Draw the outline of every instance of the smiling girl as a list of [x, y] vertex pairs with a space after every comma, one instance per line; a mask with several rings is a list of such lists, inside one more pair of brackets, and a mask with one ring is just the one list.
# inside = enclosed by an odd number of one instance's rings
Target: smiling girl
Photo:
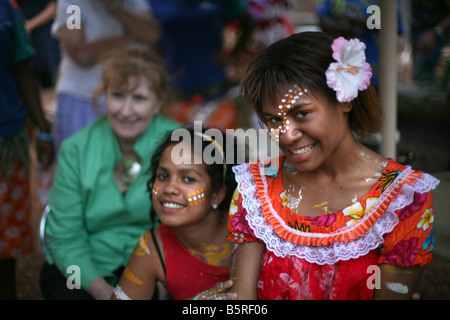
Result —
[[431, 192], [439, 183], [436, 179], [422, 172], [406, 167], [367, 148], [355, 138], [354, 133], [361, 135], [377, 131], [382, 119], [381, 110], [375, 91], [370, 84], [371, 68], [365, 61], [365, 45], [356, 39], [333, 38], [323, 33], [307, 32], [291, 36], [272, 45], [250, 65], [242, 82], [242, 91], [284, 154], [276, 163], [251, 163], [234, 167], [238, 186], [232, 201], [229, 218], [229, 239], [237, 245], [235, 262], [232, 268], [234, 285], [232, 290], [241, 299], [363, 299], [382, 298], [409, 299], [414, 291], [423, 266], [431, 260], [433, 212]]
[[[172, 135], [167, 136], [155, 153], [152, 160], [152, 176], [148, 183], [149, 190], [153, 202], [152, 219], [161, 221], [159, 227], [146, 232], [141, 237], [112, 296], [113, 299], [150, 299], [153, 295], [156, 282], [161, 282], [172, 299], [181, 300], [192, 298], [197, 294], [229, 279], [229, 269], [231, 265], [231, 244], [227, 239], [226, 215], [236, 183], [229, 162], [207, 164], [203, 161], [199, 164], [194, 159], [194, 140], [200, 138], [202, 155], [206, 147], [212, 148], [225, 160], [225, 146], [220, 145], [215, 139], [201, 131], [189, 129], [181, 129], [189, 133], [190, 141], [172, 141]], [[184, 147], [181, 152], [173, 152], [174, 148], [180, 144]]]

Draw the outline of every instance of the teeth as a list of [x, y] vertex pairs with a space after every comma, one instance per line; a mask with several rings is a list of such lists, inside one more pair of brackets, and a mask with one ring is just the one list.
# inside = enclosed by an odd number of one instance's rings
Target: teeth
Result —
[[171, 208], [182, 208], [185, 206], [174, 203], [168, 203], [166, 202], [162, 204], [164, 207]]
[[309, 146], [299, 149], [295, 150], [291, 150], [291, 151], [293, 154], [298, 155], [303, 154], [311, 150], [312, 149], [312, 145], [309, 145]]

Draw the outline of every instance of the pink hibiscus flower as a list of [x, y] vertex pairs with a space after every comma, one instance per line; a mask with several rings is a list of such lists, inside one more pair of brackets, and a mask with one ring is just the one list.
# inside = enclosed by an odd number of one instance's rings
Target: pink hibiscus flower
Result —
[[412, 216], [413, 214], [421, 209], [427, 198], [427, 194], [425, 193], [414, 193], [414, 198], [412, 203], [406, 207], [402, 209], [402, 210], [399, 214], [399, 219], [402, 221]]
[[404, 240], [399, 243], [395, 245], [394, 249], [388, 252], [383, 262], [384, 263], [395, 265], [403, 267], [408, 267], [413, 266], [414, 261], [419, 249], [417, 247], [418, 242], [418, 238], [412, 238], [409, 240]]
[[336, 217], [335, 213], [330, 213], [332, 214], [327, 214], [319, 216], [313, 217], [308, 217], [307, 220], [310, 221], [314, 221], [311, 223], [320, 226], [328, 227], [334, 223], [336, 219]]
[[231, 224], [234, 230], [234, 231], [238, 232], [242, 232], [242, 233], [254, 236], [253, 232], [249, 226], [247, 221], [245, 217], [247, 214], [247, 210], [241, 207], [232, 217], [231, 220]]

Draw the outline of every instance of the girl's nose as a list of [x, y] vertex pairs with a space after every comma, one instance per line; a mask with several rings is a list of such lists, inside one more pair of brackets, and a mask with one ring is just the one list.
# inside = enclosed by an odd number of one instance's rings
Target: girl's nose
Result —
[[178, 195], [180, 190], [178, 184], [176, 180], [172, 178], [170, 178], [167, 183], [164, 189], [164, 192], [168, 194], [171, 194]]
[[282, 131], [280, 135], [280, 142], [283, 144], [289, 145], [293, 143], [299, 139], [303, 137], [303, 131], [294, 123], [288, 121], [290, 120], [287, 120]]

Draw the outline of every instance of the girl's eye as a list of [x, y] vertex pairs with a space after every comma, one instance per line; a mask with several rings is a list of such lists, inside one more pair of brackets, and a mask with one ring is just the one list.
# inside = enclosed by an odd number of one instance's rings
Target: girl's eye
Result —
[[272, 117], [274, 118], [269, 118], [268, 121], [269, 124], [276, 124], [282, 121], [282, 118], [280, 117]]
[[295, 117], [299, 119], [304, 118], [308, 115], [308, 112], [306, 111], [301, 111], [297, 113]]
[[192, 177], [188, 176], [185, 176], [183, 179], [184, 182], [188, 183], [192, 183], [196, 182], [196, 179]]
[[157, 175], [157, 179], [161, 181], [168, 179], [168, 175], [165, 173], [160, 173], [158, 174]]

